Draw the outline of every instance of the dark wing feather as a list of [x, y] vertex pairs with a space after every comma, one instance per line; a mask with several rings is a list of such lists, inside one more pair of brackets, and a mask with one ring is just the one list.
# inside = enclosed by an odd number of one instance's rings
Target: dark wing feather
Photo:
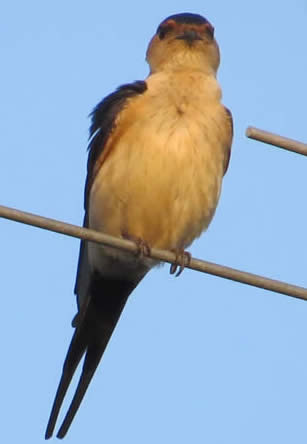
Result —
[[146, 82], [142, 81], [137, 81], [131, 84], [121, 85], [116, 91], [105, 98], [96, 106], [91, 114], [92, 120], [90, 131], [89, 154], [87, 168], [87, 176], [85, 190], [85, 210], [88, 210], [88, 199], [89, 191], [92, 181], [92, 176], [95, 164], [102, 152], [111, 133], [114, 128], [116, 117], [123, 108], [128, 99], [145, 92], [147, 88]]
[[[84, 206], [85, 210], [84, 227], [88, 227], [89, 194], [93, 180], [95, 165], [105, 148], [107, 141], [115, 126], [116, 118], [127, 102], [128, 99], [143, 93], [147, 90], [147, 84], [143, 81], [137, 81], [133, 83], [122, 85], [114, 92], [103, 99], [94, 109], [90, 115], [92, 120], [89, 132], [89, 142], [88, 149], [89, 153], [87, 165], [87, 176], [85, 185]], [[88, 285], [90, 278], [87, 250], [87, 241], [81, 241], [75, 288], [74, 291], [77, 297], [79, 311], [81, 303], [85, 300], [88, 289]]]
[[224, 175], [226, 174], [229, 165], [231, 154], [231, 147], [233, 136], [233, 131], [234, 133], [233, 126], [233, 120], [231, 111], [228, 108], [224, 107], [226, 113], [229, 121], [229, 149], [225, 164]]
[[[73, 326], [76, 328], [64, 363], [62, 375], [51, 412], [45, 436], [47, 440], [52, 436], [59, 412], [66, 393], [75, 371], [84, 354], [85, 358], [81, 375], [75, 394], [57, 436], [60, 438], [64, 437], [78, 409], [110, 338], [129, 295], [139, 282], [140, 278], [135, 279], [132, 275], [131, 280], [123, 280], [107, 279], [92, 271], [88, 263], [87, 242], [81, 241], [76, 283], [75, 288], [78, 304], [78, 312], [73, 321]], [[92, 123], [90, 129], [88, 168], [85, 191], [85, 211], [84, 226], [88, 227], [88, 199], [95, 165], [105, 147], [107, 140], [114, 128], [117, 115], [123, 108], [129, 98], [145, 92], [147, 88], [146, 82], [139, 81], [132, 84], [122, 86], [99, 103], [92, 113]]]

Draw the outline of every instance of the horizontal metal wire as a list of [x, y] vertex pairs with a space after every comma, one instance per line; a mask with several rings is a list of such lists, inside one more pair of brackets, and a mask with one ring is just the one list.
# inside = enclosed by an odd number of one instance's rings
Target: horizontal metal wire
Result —
[[285, 149], [289, 151], [294, 152], [307, 156], [307, 144], [291, 139], [280, 136], [276, 134], [272, 133], [253, 127], [248, 127], [246, 131], [246, 136], [249, 138], [278, 147]]
[[[16, 209], [0, 206], [0, 217], [59, 233], [81, 239], [129, 251], [133, 253], [138, 253], [138, 247], [135, 243], [128, 240], [116, 238], [90, 229], [84, 228], [52, 219], [21, 211]], [[187, 268], [217, 276], [275, 292], [283, 294], [300, 299], [307, 300], [307, 289], [305, 288], [246, 272], [194, 258], [192, 258], [190, 263]], [[176, 256], [173, 252], [151, 248], [150, 257], [157, 260], [172, 263], [176, 262]]]

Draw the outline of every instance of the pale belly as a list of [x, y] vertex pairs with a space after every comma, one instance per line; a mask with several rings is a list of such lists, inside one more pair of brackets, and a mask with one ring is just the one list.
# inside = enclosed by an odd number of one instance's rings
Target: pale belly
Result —
[[[119, 237], [129, 236], [142, 239], [150, 246], [165, 249], [184, 249], [207, 228], [214, 214], [219, 198], [224, 165], [224, 149], [217, 144], [218, 135], [207, 128], [205, 123], [194, 118], [190, 123], [171, 122], [167, 117], [160, 114], [159, 119], [143, 119], [132, 126], [116, 144], [101, 167], [95, 179], [90, 192], [89, 221], [91, 228]], [[218, 128], [210, 122], [211, 128]]]

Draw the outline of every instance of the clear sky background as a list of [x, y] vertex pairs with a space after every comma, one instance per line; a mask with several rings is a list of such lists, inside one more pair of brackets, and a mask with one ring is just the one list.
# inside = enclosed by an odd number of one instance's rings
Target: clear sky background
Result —
[[[225, 103], [233, 112], [235, 127], [233, 153], [216, 216], [207, 233], [192, 245], [191, 252], [197, 257], [307, 287], [306, 187], [307, 183], [307, 158], [246, 139], [244, 134], [247, 126], [252, 125], [300, 140], [306, 140], [307, 0], [235, 1], [209, 0], [130, 2], [13, 0], [1, 5], [0, 24], [1, 81], [0, 86], [0, 203], [80, 225], [83, 218], [83, 193], [87, 155], [88, 115], [97, 102], [121, 84], [146, 77], [148, 72], [144, 57], [147, 45], [159, 22], [170, 14], [189, 11], [202, 14], [214, 24], [222, 56], [219, 76]], [[187, 270], [177, 279], [168, 275], [169, 266], [151, 272], [132, 295], [66, 440], [67, 444], [130, 443], [259, 444], [307, 443], [307, 304], [301, 301]], [[0, 327], [1, 349], [0, 385], [1, 442], [43, 444], [45, 429], [67, 349], [72, 335], [71, 320], [76, 311], [73, 289], [79, 249], [78, 240], [0, 219], [1, 318]]]

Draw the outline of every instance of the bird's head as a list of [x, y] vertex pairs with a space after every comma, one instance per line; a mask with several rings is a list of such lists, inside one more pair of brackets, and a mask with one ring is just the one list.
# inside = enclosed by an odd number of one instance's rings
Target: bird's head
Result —
[[186, 68], [202, 70], [215, 74], [218, 68], [220, 59], [219, 53], [219, 49], [214, 37], [214, 28], [205, 18], [200, 15], [188, 13], [182, 13], [170, 16], [163, 21], [159, 26], [149, 45], [146, 56], [148, 62], [152, 73], [165, 70], [188, 69]]

